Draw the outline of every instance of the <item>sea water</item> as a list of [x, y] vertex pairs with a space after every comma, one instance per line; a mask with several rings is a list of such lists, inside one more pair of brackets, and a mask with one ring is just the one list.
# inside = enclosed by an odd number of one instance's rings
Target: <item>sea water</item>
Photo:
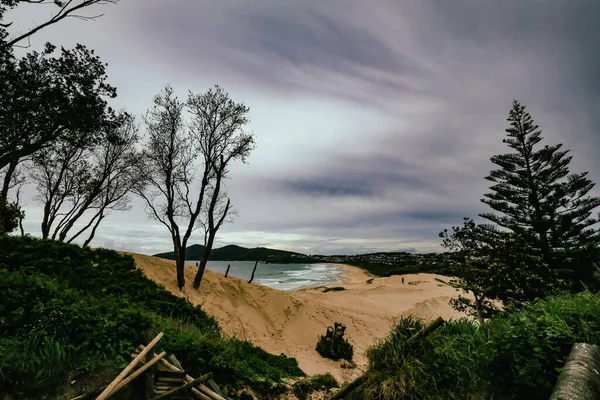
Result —
[[[329, 284], [339, 282], [338, 276], [342, 271], [338, 265], [323, 264], [268, 264], [258, 262], [253, 283], [261, 284], [276, 289], [285, 291], [294, 290], [305, 287], [315, 286]], [[248, 280], [250, 279], [255, 262], [251, 261], [209, 261], [206, 268], [208, 269], [225, 274], [228, 264], [231, 264], [229, 275]], [[185, 263], [192, 265], [196, 265], [196, 260], [189, 260]]]

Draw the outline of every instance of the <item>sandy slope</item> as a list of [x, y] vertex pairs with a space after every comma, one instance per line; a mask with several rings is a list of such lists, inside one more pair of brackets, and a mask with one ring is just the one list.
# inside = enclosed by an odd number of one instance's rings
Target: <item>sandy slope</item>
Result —
[[[378, 339], [387, 335], [394, 320], [401, 314], [415, 314], [429, 319], [440, 315], [446, 319], [461, 316], [448, 305], [448, 300], [457, 294], [454, 289], [435, 281], [436, 277], [446, 279], [432, 274], [405, 275], [405, 284], [401, 284], [401, 277], [375, 278], [370, 285], [365, 282], [371, 277], [356, 267], [344, 266], [344, 282], [332, 286], [343, 286], [348, 290], [324, 293], [318, 287], [291, 292], [283, 292], [233, 277], [225, 278], [222, 274], [207, 270], [199, 293], [191, 287], [196, 267], [188, 266], [186, 270], [186, 287], [183, 293], [177, 290], [174, 262], [144, 255], [132, 254], [138, 267], [142, 269], [148, 277], [162, 284], [175, 294], [187, 297], [193, 304], [203, 304], [203, 309], [216, 318], [225, 332], [238, 338], [249, 340], [269, 352], [276, 354], [284, 353], [297, 359], [301, 368], [308, 374], [331, 372], [337, 379], [343, 382], [357, 376], [366, 366], [365, 350]], [[359, 368], [351, 370], [341, 369], [338, 362], [321, 358], [315, 350], [316, 340], [335, 321], [347, 324], [346, 335], [355, 348], [355, 359]]]

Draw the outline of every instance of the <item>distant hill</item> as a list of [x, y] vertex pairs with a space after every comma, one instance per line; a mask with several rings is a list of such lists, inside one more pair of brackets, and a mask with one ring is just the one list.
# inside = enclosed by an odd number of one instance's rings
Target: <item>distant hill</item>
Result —
[[[209, 259], [213, 261], [253, 261], [257, 260], [271, 262], [291, 262], [295, 261], [302, 262], [310, 259], [309, 256], [299, 253], [261, 247], [253, 248], [247, 248], [235, 245], [228, 245], [223, 247], [213, 249]], [[204, 246], [197, 244], [186, 247], [186, 260], [200, 260], [204, 251]], [[167, 259], [174, 260], [174, 252], [165, 252], [153, 255], [154, 256]]]

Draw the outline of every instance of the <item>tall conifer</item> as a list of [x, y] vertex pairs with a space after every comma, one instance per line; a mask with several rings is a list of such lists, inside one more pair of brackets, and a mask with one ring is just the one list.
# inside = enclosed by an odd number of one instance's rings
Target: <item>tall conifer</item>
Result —
[[[582, 249], [596, 249], [600, 241], [600, 231], [595, 224], [600, 220], [592, 216], [594, 209], [600, 206], [600, 197], [587, 195], [595, 185], [587, 176], [587, 172], [576, 174], [570, 173], [569, 167], [572, 156], [568, 155], [569, 150], [562, 150], [562, 144], [541, 146], [542, 138], [541, 131], [523, 105], [515, 100], [509, 115], [510, 128], [506, 129], [508, 137], [503, 140], [513, 151], [509, 153], [495, 156], [490, 160], [500, 168], [492, 171], [486, 179], [492, 182], [491, 193], [487, 193], [481, 201], [489, 205], [495, 211], [479, 215], [501, 227], [519, 234], [533, 247], [541, 250], [544, 262], [553, 267], [566, 267], [565, 263], [570, 255], [581, 254]], [[589, 252], [586, 251], [586, 266], [576, 266], [590, 271]]]

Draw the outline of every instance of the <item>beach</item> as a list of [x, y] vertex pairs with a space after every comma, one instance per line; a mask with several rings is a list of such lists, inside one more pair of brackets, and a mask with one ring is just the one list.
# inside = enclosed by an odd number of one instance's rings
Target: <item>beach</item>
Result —
[[[366, 350], [373, 344], [387, 335], [396, 320], [402, 315], [412, 314], [428, 319], [441, 316], [445, 319], [461, 317], [465, 315], [452, 309], [448, 303], [451, 298], [457, 296], [456, 290], [440, 282], [435, 278], [447, 281], [447, 277], [430, 274], [416, 274], [404, 275], [404, 285], [400, 276], [380, 278], [370, 276], [362, 269], [346, 265], [336, 264], [341, 269], [340, 282], [324, 285], [342, 287], [346, 290], [323, 292], [323, 286], [306, 288], [292, 291], [282, 291], [231, 276], [225, 278], [222, 273], [206, 270], [199, 293], [191, 287], [196, 269], [193, 265], [186, 266], [186, 287], [182, 293], [177, 288], [174, 261], [144, 255], [132, 254], [138, 267], [151, 279], [163, 285], [175, 294], [186, 298], [194, 304], [201, 304], [204, 310], [217, 319], [225, 334], [251, 342], [274, 354], [284, 354], [296, 358], [301, 368], [309, 375], [329, 372], [341, 382], [348, 382], [363, 372], [367, 365]], [[326, 327], [340, 321], [347, 326], [346, 336], [354, 348], [354, 361], [358, 364], [356, 369], [342, 369], [339, 362], [323, 358], [314, 350], [319, 336], [325, 334]]]

